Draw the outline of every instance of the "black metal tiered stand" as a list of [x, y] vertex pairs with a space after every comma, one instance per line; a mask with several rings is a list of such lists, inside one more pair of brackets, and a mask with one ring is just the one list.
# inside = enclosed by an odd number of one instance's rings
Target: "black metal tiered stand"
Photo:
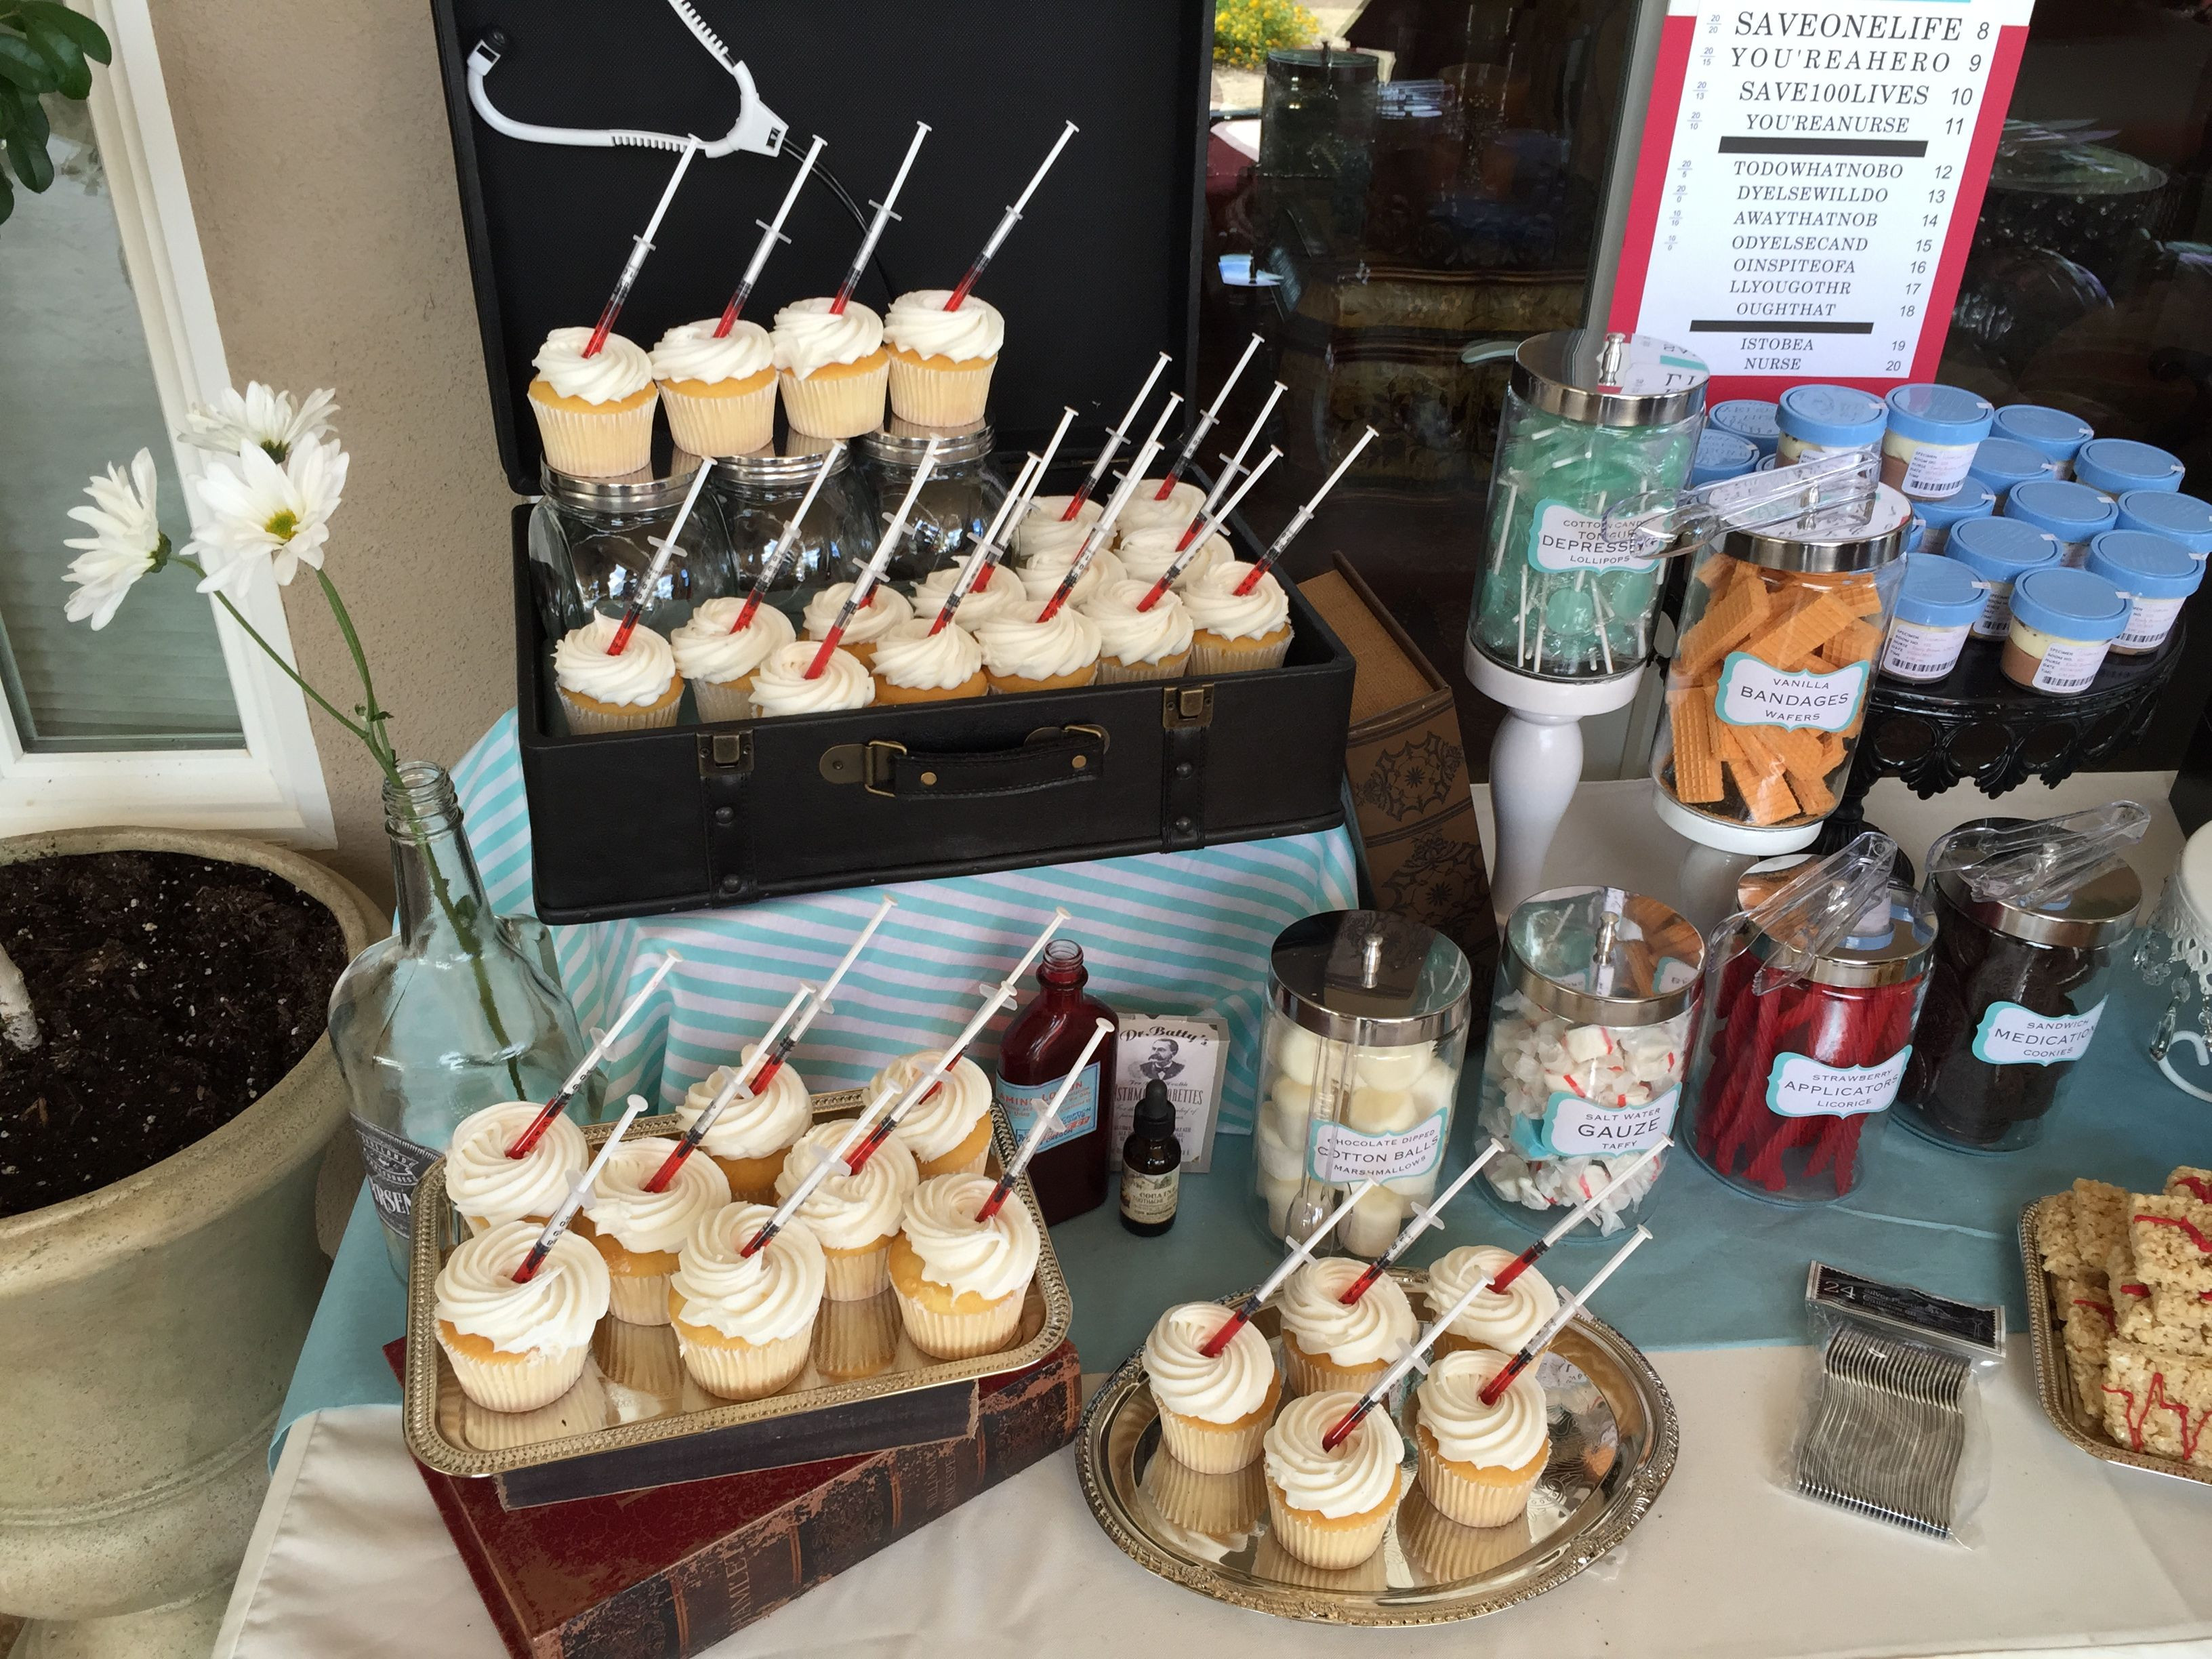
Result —
[[2002, 675], [1998, 643], [1971, 640], [1954, 671], [1941, 681], [1911, 683], [1878, 677], [1869, 696], [1867, 723], [1842, 799], [1825, 824], [1814, 850], [1824, 854], [1841, 848], [1866, 829], [1865, 797], [1876, 781], [1898, 776], [1923, 799], [1970, 778], [1986, 796], [1999, 797], [2034, 775], [2051, 786], [2140, 740], [2185, 647], [2185, 625], [2179, 619], [2163, 649], [2148, 656], [2110, 656], [2088, 691], [2059, 697], [2024, 689]]

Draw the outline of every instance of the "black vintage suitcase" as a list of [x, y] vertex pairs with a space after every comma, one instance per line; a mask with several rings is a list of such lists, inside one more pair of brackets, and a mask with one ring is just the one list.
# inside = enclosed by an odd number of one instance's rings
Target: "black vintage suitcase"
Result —
[[[552, 696], [550, 647], [530, 595], [526, 506], [514, 515], [518, 707], [539, 915], [559, 923], [644, 915], [849, 885], [1203, 846], [1338, 825], [1352, 659], [1288, 582], [1296, 635], [1285, 666], [1202, 681], [1121, 685], [616, 735], [569, 737]], [[1005, 6], [994, 0], [857, 0], [836, 7], [769, 7], [697, 0], [697, 9], [802, 149], [812, 131], [829, 140], [823, 160], [855, 198], [881, 191], [919, 118], [933, 127], [860, 298], [880, 310], [894, 291], [954, 280], [1067, 118], [1082, 126], [980, 290], [1006, 315], [1009, 342], [993, 378], [992, 413], [1004, 452], [1038, 447], [1064, 404], [1080, 412], [1063, 458], [1090, 453], [1161, 349], [1192, 393], [1212, 0], [1166, 0], [1156, 6]], [[508, 481], [520, 495], [537, 489], [538, 435], [523, 396], [530, 358], [550, 326], [590, 322], [673, 165], [666, 151], [526, 143], [491, 131], [471, 105], [470, 55], [489, 41], [500, 57], [479, 88], [507, 117], [546, 125], [638, 128], [719, 137], [736, 117], [738, 88], [665, 0], [433, 0], [495, 425]], [[620, 321], [623, 334], [648, 343], [670, 325], [719, 311], [795, 161], [743, 154], [695, 162]], [[764, 321], [788, 299], [833, 291], [860, 234], [825, 179], [804, 191], [747, 314]]]

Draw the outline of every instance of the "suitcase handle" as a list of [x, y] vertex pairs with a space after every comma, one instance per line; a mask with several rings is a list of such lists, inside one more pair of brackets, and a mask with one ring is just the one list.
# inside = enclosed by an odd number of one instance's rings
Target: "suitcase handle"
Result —
[[890, 799], [965, 798], [1014, 794], [1089, 782], [1102, 775], [1109, 738], [1103, 726], [1073, 725], [1035, 730], [1016, 748], [971, 751], [918, 750], [890, 738], [836, 746], [824, 751], [818, 767], [823, 777], [833, 783], [861, 783], [870, 793]]

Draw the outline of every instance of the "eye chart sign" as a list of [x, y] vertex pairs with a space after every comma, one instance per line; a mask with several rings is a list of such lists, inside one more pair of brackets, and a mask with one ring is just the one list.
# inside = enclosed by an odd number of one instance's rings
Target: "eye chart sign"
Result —
[[2032, 0], [1668, 0], [1607, 326], [1682, 343], [1711, 365], [1713, 398], [1768, 398], [1807, 380], [1856, 386], [1879, 392], [1907, 380], [1933, 379], [2027, 34]]

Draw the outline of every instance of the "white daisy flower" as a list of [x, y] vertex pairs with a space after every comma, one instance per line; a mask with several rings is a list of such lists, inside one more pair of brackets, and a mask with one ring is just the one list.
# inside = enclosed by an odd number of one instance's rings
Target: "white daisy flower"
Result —
[[295, 407], [291, 394], [252, 381], [243, 397], [234, 389], [227, 390], [216, 404], [194, 405], [185, 416], [185, 430], [179, 434], [181, 441], [228, 456], [245, 444], [258, 447], [280, 466], [287, 461], [293, 448], [304, 441], [325, 434], [337, 408], [331, 389], [316, 390]]
[[77, 585], [66, 601], [65, 616], [70, 621], [88, 620], [95, 632], [108, 624], [135, 582], [161, 568], [169, 556], [170, 544], [159, 528], [156, 507], [157, 476], [150, 450], [143, 447], [132, 459], [127, 479], [121, 468], [111, 465], [105, 475], [94, 475], [86, 488], [93, 504], [71, 508], [67, 515], [92, 527], [94, 536], [65, 539], [64, 545], [80, 553], [64, 574], [66, 581]]
[[321, 568], [331, 516], [339, 506], [349, 459], [336, 443], [310, 437], [299, 441], [281, 467], [262, 447], [243, 441], [232, 462], [214, 465], [199, 482], [196, 493], [201, 510], [196, 538], [189, 550], [208, 569], [199, 592], [238, 588], [264, 562], [271, 563], [279, 585], [289, 584], [301, 563]]

